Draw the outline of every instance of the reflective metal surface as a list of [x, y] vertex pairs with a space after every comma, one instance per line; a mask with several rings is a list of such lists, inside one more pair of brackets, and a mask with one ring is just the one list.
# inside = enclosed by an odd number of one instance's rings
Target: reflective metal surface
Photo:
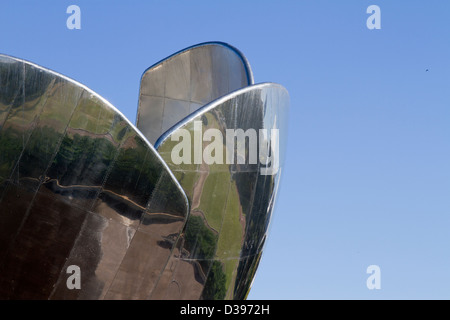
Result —
[[[200, 299], [244, 299], [248, 294], [264, 245], [283, 166], [283, 160], [287, 131], [287, 117], [289, 98], [287, 91], [280, 85], [269, 83], [263, 83], [238, 90], [204, 106], [169, 130], [156, 142], [155, 147], [178, 179], [190, 200], [190, 212], [189, 219], [163, 275], [163, 281], [159, 282], [151, 298]], [[244, 132], [267, 132], [258, 138], [258, 149], [252, 150], [250, 135], [243, 141], [232, 144], [232, 151], [237, 157], [228, 162], [224, 160], [220, 163], [220, 157], [224, 157], [230, 149], [229, 141], [224, 139], [228, 132], [235, 132], [241, 128]], [[185, 153], [189, 155], [184, 162], [177, 161], [177, 153], [185, 139], [191, 139], [188, 145], [191, 150], [184, 149], [180, 154]], [[196, 163], [194, 155], [199, 136], [203, 158]], [[208, 151], [213, 143], [216, 150], [210, 154], [218, 157], [216, 162], [207, 161]], [[205, 136], [210, 129], [210, 133], [215, 133], [214, 139]], [[252, 153], [258, 151], [257, 157], [251, 161]], [[267, 171], [272, 165], [273, 171]], [[244, 159], [239, 159], [239, 153]]]
[[[160, 280], [188, 216], [187, 198], [167, 166], [139, 131], [105, 100], [79, 83], [38, 66], [22, 60], [0, 55], [0, 299], [148, 299]], [[66, 283], [69, 276], [66, 271], [73, 264], [81, 269], [81, 290], [70, 290]]]
[[157, 63], [145, 71], [141, 80], [138, 111], [136, 125], [152, 144], [167, 130], [181, 120], [206, 104], [222, 96], [240, 88], [253, 84], [253, 77], [250, 66], [244, 56], [235, 48], [227, 44], [218, 42], [209, 42], [193, 46], [183, 50]]
[[[22, 60], [0, 54], [0, 299], [245, 299], [248, 293], [261, 257], [282, 171], [287, 131], [288, 93], [282, 86], [271, 83], [254, 85], [249, 63], [238, 50], [226, 44], [217, 42], [200, 44], [180, 51], [150, 68], [142, 75], [137, 122], [141, 132], [109, 103], [86, 87], [59, 74]], [[81, 288], [71, 289], [68, 284], [69, 272], [74, 265], [81, 271]]]

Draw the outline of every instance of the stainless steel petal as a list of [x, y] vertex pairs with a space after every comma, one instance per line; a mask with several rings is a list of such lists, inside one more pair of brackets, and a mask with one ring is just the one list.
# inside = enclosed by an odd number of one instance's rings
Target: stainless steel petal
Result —
[[[81, 84], [56, 73], [31, 63], [0, 54], [0, 299], [60, 299], [147, 298], [160, 279], [186, 221], [188, 213], [188, 200], [179, 184], [162, 159], [146, 139], [121, 113], [105, 100]], [[81, 289], [70, 290], [66, 284], [68, 278], [67, 269], [71, 264], [81, 268]]]
[[189, 197], [191, 211], [185, 229], [161, 281], [153, 293], [152, 298], [207, 299], [242, 299], [247, 296], [262, 253], [283, 167], [287, 132], [287, 118], [289, 103], [288, 93], [282, 86], [271, 83], [262, 83], [235, 91], [199, 109], [166, 132], [154, 145], [177, 178]]
[[240, 88], [253, 84], [253, 77], [249, 63], [243, 55], [235, 48], [227, 44], [219, 42], [207, 42], [190, 47], [176, 53], [152, 66], [144, 72], [141, 81], [137, 119], [137, 126], [150, 142], [154, 143], [164, 132], [197, 109], [213, 100]]

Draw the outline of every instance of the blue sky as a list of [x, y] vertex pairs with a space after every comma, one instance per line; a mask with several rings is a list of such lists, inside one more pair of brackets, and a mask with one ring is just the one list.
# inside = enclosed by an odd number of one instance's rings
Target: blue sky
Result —
[[[0, 52], [28, 60], [61, 73], [86, 85], [107, 99], [134, 122], [136, 114], [140, 75], [148, 66], [179, 50], [197, 43], [216, 40], [229, 43], [243, 52], [251, 64], [256, 82], [272, 81], [284, 85], [289, 91], [291, 99], [288, 148], [285, 171], [266, 249], [249, 298], [256, 299], [450, 299], [450, 293], [450, 58], [450, 2], [434, 0], [420, 1], [384, 1], [378, 0], [256, 1], [103, 1], [99, 0], [47, 1], [3, 0], [0, 15]], [[66, 29], [66, 7], [76, 3], [81, 9], [81, 30]], [[366, 8], [373, 3], [381, 8], [381, 30], [368, 30]], [[381, 270], [381, 290], [369, 290], [366, 285], [368, 265], [379, 265]]]

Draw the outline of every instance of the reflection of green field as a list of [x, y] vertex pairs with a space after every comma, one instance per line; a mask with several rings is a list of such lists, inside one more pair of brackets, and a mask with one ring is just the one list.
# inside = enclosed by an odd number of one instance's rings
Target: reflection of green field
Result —
[[[158, 150], [158, 152], [167, 164], [175, 176], [186, 193], [191, 203], [193, 199], [193, 191], [195, 184], [199, 176], [198, 171], [198, 165], [193, 163], [189, 164], [184, 164], [184, 163], [177, 165], [172, 163], [172, 151], [175, 146], [181, 142], [177, 141], [171, 141], [171, 139], [167, 139], [161, 146]], [[193, 155], [194, 149], [192, 142], [191, 145], [191, 155]]]
[[228, 198], [225, 216], [218, 242], [217, 253], [217, 258], [222, 260], [224, 262], [224, 266], [226, 277], [226, 288], [228, 288], [228, 294], [232, 294], [234, 290], [234, 286], [231, 285], [231, 281], [233, 280], [239, 260], [235, 258], [239, 257], [242, 244], [243, 234], [242, 226], [240, 222], [240, 205], [238, 192], [236, 187], [232, 185]]
[[48, 95], [46, 99], [45, 105], [39, 119], [41, 126], [49, 125], [53, 127], [57, 130], [64, 130], [72, 112], [76, 106], [80, 95], [83, 89], [74, 86], [64, 81], [57, 81], [54, 87], [50, 88], [47, 92]]
[[[231, 177], [227, 166], [223, 164], [213, 164], [209, 166], [209, 174], [205, 182], [202, 193], [199, 209], [204, 212], [210, 226], [216, 230], [220, 230], [227, 203]], [[207, 113], [203, 116], [207, 119], [207, 124], [204, 129], [209, 128], [220, 128], [220, 125], [214, 114]], [[203, 146], [203, 150], [208, 143], [210, 142], [205, 142]], [[225, 145], [222, 150], [225, 155]]]
[[[177, 179], [180, 183], [187, 194], [188, 198], [192, 200], [193, 194], [193, 190], [195, 182], [198, 180], [198, 175], [197, 171], [189, 171], [183, 172], [179, 171], [175, 171], [174, 174]], [[195, 208], [190, 208], [193, 209], [197, 209]]]
[[77, 129], [82, 129], [95, 134], [100, 134], [109, 132], [114, 116], [114, 112], [105, 108], [103, 104], [102, 106], [99, 101], [91, 101], [87, 100], [79, 105], [72, 118], [69, 127]]
[[230, 172], [214, 172], [213, 165], [209, 167], [212, 169], [207, 178], [204, 185], [199, 208], [205, 215], [209, 225], [217, 231], [219, 231], [222, 223], [223, 215], [226, 205], [230, 183]]
[[[220, 232], [215, 244], [215, 270], [208, 275], [208, 285], [212, 281], [211, 277], [217, 281], [216, 277], [221, 278], [220, 274], [225, 274], [225, 287], [227, 298], [233, 298], [234, 286], [243, 238], [243, 226], [240, 221], [241, 206], [238, 191], [236, 185], [231, 183], [230, 168], [225, 164], [213, 164], [208, 166], [208, 172], [201, 173], [197, 171], [199, 166], [195, 164], [185, 164], [176, 165], [172, 163], [171, 153], [173, 149], [181, 141], [172, 141], [169, 137], [160, 147], [158, 151], [169, 166], [187, 194], [192, 204], [194, 186], [201, 178], [202, 173], [207, 175], [202, 188], [197, 190], [201, 195], [198, 208], [191, 207], [191, 210], [198, 209], [203, 213], [209, 227]], [[207, 125], [204, 124], [203, 130], [210, 128], [220, 128], [221, 126], [213, 114], [206, 114]], [[193, 121], [184, 127], [190, 132], [191, 140], [194, 136]], [[213, 289], [221, 297], [222, 285], [215, 285]], [[190, 141], [192, 163], [194, 158], [194, 140]], [[209, 298], [214, 296], [206, 289], [206, 285], [204, 295]], [[223, 146], [223, 156], [227, 153], [224, 145]], [[203, 147], [211, 143], [205, 140]]]

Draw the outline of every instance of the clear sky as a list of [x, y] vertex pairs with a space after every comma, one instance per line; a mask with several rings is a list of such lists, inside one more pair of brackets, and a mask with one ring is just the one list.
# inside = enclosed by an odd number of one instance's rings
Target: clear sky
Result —
[[[450, 299], [450, 2], [446, 0], [397, 1], [367, 0], [310, 0], [144, 1], [59, 0], [45, 1], [2, 0], [0, 14], [0, 52], [28, 60], [61, 73], [86, 85], [107, 99], [134, 122], [136, 115], [140, 76], [147, 67], [181, 49], [205, 41], [223, 41], [235, 46], [245, 54], [251, 64], [256, 82], [272, 81], [282, 84], [289, 90], [291, 101], [288, 150], [283, 178], [267, 245], [249, 299]], [[81, 10], [81, 30], [69, 30], [66, 26], [67, 6], [77, 4]], [[381, 8], [381, 29], [369, 30], [366, 25], [368, 6], [375, 4]], [[376, 264], [381, 270], [381, 289], [368, 290], [366, 268]]]

